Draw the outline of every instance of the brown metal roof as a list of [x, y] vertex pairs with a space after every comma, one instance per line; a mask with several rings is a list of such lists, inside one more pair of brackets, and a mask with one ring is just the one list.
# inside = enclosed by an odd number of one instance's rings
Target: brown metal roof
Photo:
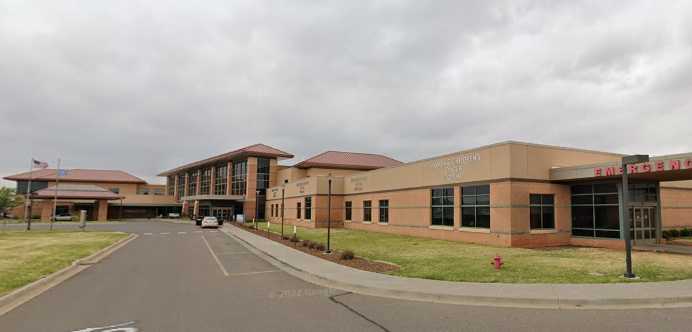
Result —
[[[66, 175], [60, 177], [60, 181], [73, 182], [94, 182], [117, 183], [130, 183], [145, 184], [146, 181], [123, 171], [115, 170], [101, 170], [79, 169], [68, 169]], [[55, 181], [56, 177], [56, 169], [41, 169], [14, 175], [6, 177], [3, 179], [18, 181], [24, 180], [43, 181]]]
[[316, 167], [349, 169], [370, 170], [400, 165], [404, 163], [383, 155], [351, 152], [331, 151], [327, 151], [305, 160], [295, 165], [295, 167], [304, 168]]
[[295, 157], [291, 154], [264, 144], [256, 144], [215, 156], [183, 165], [179, 167], [160, 173], [159, 176], [167, 176], [184, 170], [198, 167], [207, 164], [220, 161], [229, 160], [239, 157], [244, 156], [270, 157], [277, 158], [291, 158]]
[[[86, 184], [62, 183], [57, 186], [57, 199], [96, 199], [115, 200], [123, 198], [122, 196], [95, 185]], [[37, 191], [32, 194], [32, 197], [42, 199], [51, 199], [55, 197], [56, 193], [56, 186], [52, 186]]]

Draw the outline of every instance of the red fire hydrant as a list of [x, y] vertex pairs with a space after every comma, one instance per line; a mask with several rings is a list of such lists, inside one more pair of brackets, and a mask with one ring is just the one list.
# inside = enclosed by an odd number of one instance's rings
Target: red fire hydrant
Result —
[[504, 264], [501, 257], [498, 255], [496, 255], [491, 263], [491, 265], [494, 265], [494, 267], [496, 270], [500, 270], [503, 264]]

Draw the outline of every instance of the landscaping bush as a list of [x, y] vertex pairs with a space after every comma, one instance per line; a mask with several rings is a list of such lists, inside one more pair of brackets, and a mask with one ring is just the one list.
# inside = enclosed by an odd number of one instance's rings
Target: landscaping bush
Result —
[[669, 230], [666, 230], [662, 231], [662, 237], [666, 240], [671, 240], [672, 238], [671, 234]]
[[299, 237], [298, 239], [297, 235], [294, 234], [290, 239], [290, 242], [296, 243], [299, 242]]
[[321, 243], [316, 243], [315, 248], [316, 250], [320, 251], [324, 251], [325, 249], [325, 245]]
[[346, 251], [341, 252], [340, 259], [343, 260], [352, 260], [355, 256], [353, 251], [349, 250], [344, 250]]
[[313, 249], [315, 249], [317, 244], [318, 243], [312, 242], [314, 241], [309, 241], [308, 248]]
[[680, 237], [680, 231], [677, 229], [671, 229], [670, 232], [671, 237], [676, 238]]
[[310, 242], [312, 242], [308, 240], [304, 240], [303, 242], [302, 240], [302, 246], [304, 247], [308, 247]]
[[680, 231], [680, 235], [683, 237], [687, 237], [692, 236], [692, 230], [688, 229], [689, 228], [685, 228]]

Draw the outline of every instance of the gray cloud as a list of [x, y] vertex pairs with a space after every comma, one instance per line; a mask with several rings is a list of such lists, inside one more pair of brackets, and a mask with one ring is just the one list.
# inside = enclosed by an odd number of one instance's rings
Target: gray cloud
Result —
[[657, 2], [497, 1], [234, 1], [179, 2], [23, 1], [0, 0], [0, 141], [2, 154], [0, 175], [23, 171], [30, 157], [52, 161], [60, 156], [68, 167], [123, 169], [152, 180], [160, 170], [259, 141], [296, 153], [296, 160], [330, 149], [384, 153], [408, 161], [508, 139], [614, 151], [660, 154], [692, 151], [692, 108], [690, 70], [692, 66], [692, 5], [683, 1]]

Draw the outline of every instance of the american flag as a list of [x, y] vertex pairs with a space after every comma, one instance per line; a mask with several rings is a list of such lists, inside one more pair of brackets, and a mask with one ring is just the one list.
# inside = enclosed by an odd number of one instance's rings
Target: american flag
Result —
[[32, 158], [33, 162], [33, 167], [36, 168], [44, 169], [48, 167], [48, 163], [40, 161], [33, 159]]

